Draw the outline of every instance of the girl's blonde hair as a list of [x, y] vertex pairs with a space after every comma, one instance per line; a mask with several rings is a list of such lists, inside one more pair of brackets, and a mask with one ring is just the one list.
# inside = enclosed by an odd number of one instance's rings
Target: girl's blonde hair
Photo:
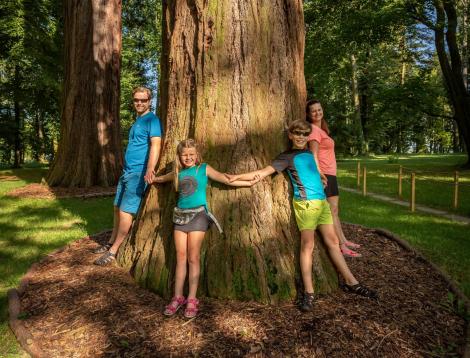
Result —
[[196, 165], [200, 165], [203, 161], [201, 153], [198, 145], [194, 139], [187, 139], [180, 142], [179, 143], [176, 149], [176, 157], [173, 168], [174, 172], [174, 180], [175, 190], [178, 191], [178, 177], [179, 173], [184, 166], [181, 162], [180, 157], [184, 149], [189, 148], [195, 148], [197, 155], [196, 161]]

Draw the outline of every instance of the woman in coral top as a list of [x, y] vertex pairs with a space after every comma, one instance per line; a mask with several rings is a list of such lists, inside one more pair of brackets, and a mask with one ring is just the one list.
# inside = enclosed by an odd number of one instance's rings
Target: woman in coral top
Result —
[[309, 147], [313, 154], [317, 165], [320, 171], [327, 179], [327, 184], [325, 188], [325, 192], [329, 203], [333, 218], [333, 221], [336, 233], [340, 240], [341, 251], [344, 256], [353, 257], [359, 257], [362, 255], [350, 249], [352, 248], [356, 249], [361, 246], [347, 240], [342, 230], [341, 223], [338, 216], [339, 192], [336, 175], [336, 162], [334, 148], [334, 141], [329, 135], [329, 131], [328, 126], [324, 118], [321, 103], [317, 100], [309, 100], [306, 106], [306, 120], [312, 124], [312, 131], [308, 139]]

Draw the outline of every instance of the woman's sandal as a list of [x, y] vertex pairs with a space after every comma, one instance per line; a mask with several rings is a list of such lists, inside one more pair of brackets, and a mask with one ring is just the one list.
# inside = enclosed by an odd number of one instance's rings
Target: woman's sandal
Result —
[[115, 261], [116, 257], [116, 255], [108, 251], [106, 253], [101, 256], [101, 257], [94, 261], [94, 264], [100, 266], [106, 266]]
[[107, 252], [111, 248], [112, 244], [108, 243], [104, 245], [101, 245], [96, 248], [92, 251], [95, 254], [101, 254]]
[[167, 316], [173, 316], [178, 310], [178, 309], [186, 303], [186, 301], [185, 297], [181, 296], [179, 297], [173, 297], [171, 303], [166, 306], [164, 311], [163, 314]]
[[347, 247], [355, 249], [357, 249], [361, 247], [361, 245], [347, 240], [343, 243], [347, 246]]
[[362, 257], [362, 254], [361, 254], [350, 249], [346, 247], [341, 247], [341, 253], [346, 257], [351, 257], [353, 258]]
[[[189, 319], [193, 318], [197, 316], [198, 310], [199, 300], [195, 298], [191, 298], [187, 299], [187, 304], [186, 308], [184, 312], [184, 317]], [[194, 307], [188, 307], [188, 306], [190, 304]]]
[[349, 285], [345, 284], [343, 285], [343, 289], [347, 292], [356, 294], [365, 297], [376, 300], [378, 299], [378, 295], [376, 291], [370, 289], [364, 286], [359, 283], [358, 283], [354, 285]]

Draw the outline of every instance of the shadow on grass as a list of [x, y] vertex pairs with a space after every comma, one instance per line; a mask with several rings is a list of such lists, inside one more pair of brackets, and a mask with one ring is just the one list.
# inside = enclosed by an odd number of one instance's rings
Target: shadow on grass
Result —
[[112, 227], [112, 198], [100, 198], [83, 200], [79, 199], [61, 199], [57, 200], [45, 199], [24, 199], [5, 196], [0, 196], [0, 322], [5, 322], [7, 318], [7, 304], [6, 291], [10, 288], [17, 286], [21, 278], [28, 270], [30, 266], [52, 251], [80, 238]]

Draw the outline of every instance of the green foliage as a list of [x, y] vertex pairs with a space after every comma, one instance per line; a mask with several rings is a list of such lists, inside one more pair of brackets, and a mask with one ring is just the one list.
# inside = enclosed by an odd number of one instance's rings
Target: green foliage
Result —
[[24, 152], [28, 151], [36, 160], [45, 159], [44, 154], [53, 154], [53, 142], [57, 137], [59, 122], [60, 92], [62, 73], [62, 41], [63, 37], [62, 28], [61, 8], [62, 4], [60, 0], [4, 0], [0, 6], [0, 77], [0, 124], [3, 129], [0, 136], [0, 163], [9, 163], [13, 161], [12, 151], [17, 150], [23, 154], [20, 160], [24, 162]]
[[392, 0], [370, 1], [347, 1], [307, 0], [305, 4], [306, 39], [305, 72], [309, 97], [319, 99], [324, 106], [325, 114], [337, 144], [337, 153], [341, 155], [351, 155], [373, 153], [446, 152], [463, 150], [458, 132], [453, 122], [452, 114], [434, 48], [432, 32], [422, 26], [417, 25], [402, 2]]
[[121, 109], [120, 113], [124, 139], [127, 139], [127, 133], [135, 118], [135, 113], [132, 101], [132, 90], [136, 87], [141, 86], [145, 86], [153, 90], [154, 97], [156, 96], [159, 74], [159, 62], [161, 50], [161, 22], [162, 15], [161, 2], [156, 0], [126, 0], [122, 2], [123, 24], [123, 40], [122, 57], [121, 80]]
[[[15, 159], [15, 149], [19, 154], [21, 163], [25, 160], [50, 161], [57, 146], [60, 131], [61, 93], [63, 77], [63, 50], [64, 40], [63, 17], [63, 0], [5, 0], [0, 3], [0, 128], [0, 164], [11, 165]], [[131, 93], [133, 88], [142, 85], [149, 87], [156, 93], [159, 69], [159, 59], [161, 51], [161, 2], [154, 0], [127, 0], [122, 3], [123, 13], [121, 83], [121, 120], [124, 138], [127, 139], [127, 132], [135, 117]]]

